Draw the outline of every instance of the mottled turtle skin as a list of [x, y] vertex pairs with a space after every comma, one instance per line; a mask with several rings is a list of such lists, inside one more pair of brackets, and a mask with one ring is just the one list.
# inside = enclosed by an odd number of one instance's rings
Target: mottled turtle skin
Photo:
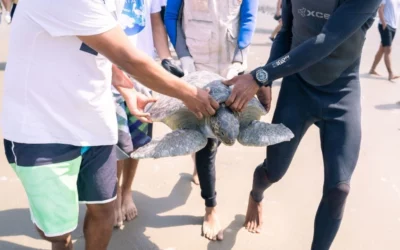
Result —
[[196, 71], [182, 78], [188, 83], [202, 89], [210, 89], [210, 95], [221, 105], [214, 116], [208, 118], [198, 119], [184, 104], [181, 100], [170, 97], [164, 95], [160, 95], [157, 102], [145, 111], [150, 113], [153, 122], [161, 122], [165, 124], [173, 130], [160, 140], [155, 139], [151, 142], [133, 153], [131, 157], [139, 159], [144, 158], [158, 158], [185, 155], [199, 151], [207, 144], [207, 138], [216, 138], [226, 145], [230, 146], [234, 144], [236, 140], [240, 143], [246, 146], [268, 146], [292, 139], [294, 135], [288, 128], [281, 124], [270, 124], [259, 121], [262, 116], [268, 114], [256, 97], [251, 99], [244, 111], [237, 113], [231, 111], [224, 103], [229, 97], [232, 89], [221, 82], [225, 79], [217, 74], [205, 71]]

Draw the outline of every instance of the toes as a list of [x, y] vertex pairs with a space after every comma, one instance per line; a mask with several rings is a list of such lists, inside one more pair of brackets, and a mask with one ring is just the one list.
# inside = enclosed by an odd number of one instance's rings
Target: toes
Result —
[[261, 233], [262, 229], [262, 225], [260, 225], [256, 228], [256, 232], [257, 234]]
[[223, 239], [223, 230], [219, 231], [219, 233], [217, 235], [217, 240], [222, 241]]
[[208, 239], [209, 237], [209, 228], [205, 226], [203, 226], [203, 236]]

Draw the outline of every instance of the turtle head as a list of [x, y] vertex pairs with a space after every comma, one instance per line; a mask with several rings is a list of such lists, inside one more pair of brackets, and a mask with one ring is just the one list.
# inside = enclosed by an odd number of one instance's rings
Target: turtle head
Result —
[[239, 134], [239, 121], [236, 113], [232, 112], [229, 108], [222, 104], [218, 110], [217, 110], [215, 115], [210, 118], [210, 126], [215, 136], [226, 145], [230, 146], [234, 144]]

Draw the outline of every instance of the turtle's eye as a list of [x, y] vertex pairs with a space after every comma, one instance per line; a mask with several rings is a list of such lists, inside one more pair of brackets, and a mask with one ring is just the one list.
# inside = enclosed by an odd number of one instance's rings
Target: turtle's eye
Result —
[[225, 136], [225, 133], [221, 131], [221, 136]]

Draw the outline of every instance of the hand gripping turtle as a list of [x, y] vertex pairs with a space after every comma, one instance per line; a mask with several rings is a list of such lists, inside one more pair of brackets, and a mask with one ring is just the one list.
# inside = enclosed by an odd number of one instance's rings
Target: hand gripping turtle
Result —
[[260, 147], [263, 146], [268, 146], [291, 140], [294, 136], [290, 130], [282, 124], [271, 124], [260, 121], [261, 116], [266, 115], [266, 111], [255, 96], [248, 104], [244, 111], [240, 113], [235, 113], [223, 104], [230, 97], [231, 89], [222, 83], [223, 78], [216, 74], [204, 71], [197, 71], [187, 75], [183, 78], [188, 83], [204, 89], [208, 88], [212, 97], [221, 104], [215, 115], [210, 117], [199, 120], [180, 100], [162, 95], [158, 99], [158, 101], [145, 111], [150, 113], [153, 122], [162, 122], [173, 130], [160, 139], [153, 139], [151, 142], [132, 153], [131, 157], [136, 159], [172, 157], [186, 155], [197, 152], [206, 146], [207, 138], [216, 138], [226, 145], [230, 146], [234, 144], [236, 140], [243, 145]]

